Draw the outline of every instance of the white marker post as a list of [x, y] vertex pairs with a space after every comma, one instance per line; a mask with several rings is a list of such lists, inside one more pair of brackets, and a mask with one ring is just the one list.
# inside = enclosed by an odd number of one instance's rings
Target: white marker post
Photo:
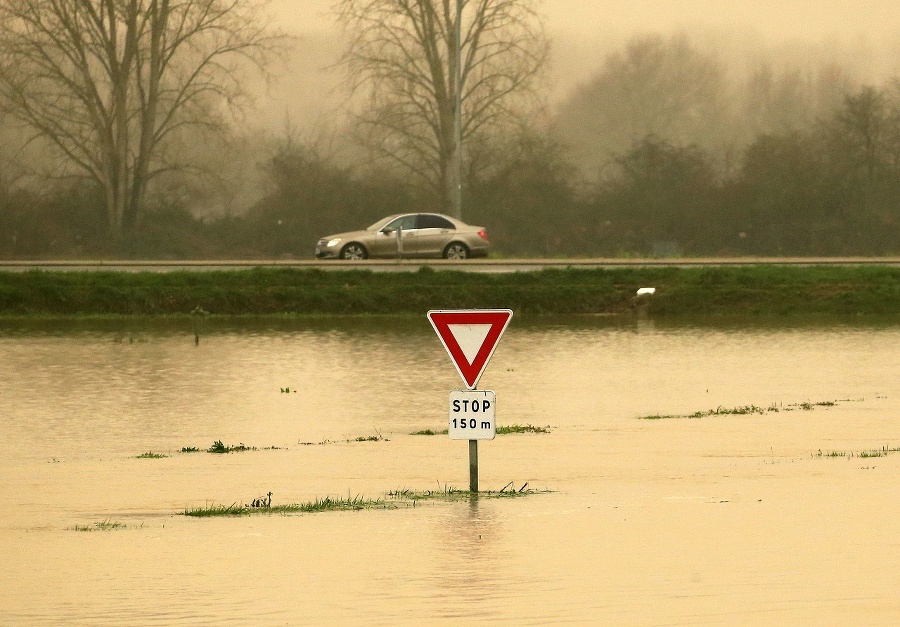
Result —
[[496, 434], [496, 398], [494, 392], [475, 388], [512, 316], [511, 309], [497, 310], [462, 310], [428, 311], [428, 318], [468, 389], [451, 391], [450, 396], [448, 423], [448, 434], [452, 440], [469, 440], [470, 492], [478, 493], [478, 440], [493, 440]]

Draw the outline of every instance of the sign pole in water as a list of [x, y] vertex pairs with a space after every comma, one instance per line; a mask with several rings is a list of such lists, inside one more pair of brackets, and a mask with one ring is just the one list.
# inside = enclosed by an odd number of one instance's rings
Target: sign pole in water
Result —
[[470, 492], [478, 493], [478, 440], [492, 440], [496, 434], [495, 408], [496, 400], [494, 392], [487, 390], [477, 390], [477, 384], [512, 316], [512, 311], [507, 309], [492, 310], [434, 310], [428, 312], [428, 317], [458, 372], [468, 389], [451, 391], [448, 430], [450, 439], [469, 440]]
[[478, 449], [478, 440], [469, 440], [469, 471], [470, 493], [477, 493], [479, 490]]

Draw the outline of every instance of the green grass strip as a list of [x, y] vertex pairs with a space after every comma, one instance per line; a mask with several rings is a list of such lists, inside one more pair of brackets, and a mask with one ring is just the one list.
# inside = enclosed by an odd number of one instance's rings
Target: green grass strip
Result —
[[839, 401], [822, 401], [813, 403], [807, 402], [795, 403], [787, 405], [773, 404], [765, 408], [753, 404], [729, 408], [721, 406], [714, 409], [699, 411], [689, 414], [655, 414], [637, 417], [641, 420], [697, 419], [713, 416], [734, 415], [750, 415], [754, 414], [761, 415], [769, 413], [788, 412], [797, 410], [806, 411], [811, 411], [817, 407], [832, 407], [838, 405]]
[[[539, 433], [543, 434], [550, 433], [550, 426], [542, 427], [527, 424], [525, 425], [520, 425], [498, 426], [496, 429], [496, 435], [502, 435], [532, 433]], [[413, 432], [409, 435], [424, 436], [447, 435], [448, 429], [437, 431], [430, 429], [425, 429]]]
[[207, 505], [203, 507], [188, 508], [182, 513], [186, 516], [203, 518], [208, 517], [233, 517], [260, 514], [306, 514], [328, 512], [339, 512], [369, 510], [375, 509], [386, 510], [414, 507], [420, 501], [461, 501], [476, 498], [492, 499], [519, 498], [529, 495], [550, 492], [546, 490], [534, 490], [529, 488], [527, 483], [517, 490], [512, 482], [499, 491], [480, 491], [475, 493], [450, 487], [440, 489], [423, 491], [403, 490], [390, 491], [382, 498], [370, 499], [362, 497], [326, 497], [303, 503], [252, 507], [236, 503], [229, 505]]
[[[810, 267], [769, 265], [740, 267], [649, 267], [602, 269], [558, 269], [509, 273], [471, 273], [448, 270], [400, 272], [271, 268], [193, 272], [0, 272], [0, 316], [190, 315], [199, 328], [209, 313], [217, 316], [291, 314], [314, 315], [379, 314], [422, 314], [430, 309], [511, 307], [518, 314], [627, 313], [639, 307], [659, 316], [754, 315], [896, 315], [900, 308], [900, 268], [885, 266]], [[656, 287], [654, 296], [636, 298], [637, 288]]]

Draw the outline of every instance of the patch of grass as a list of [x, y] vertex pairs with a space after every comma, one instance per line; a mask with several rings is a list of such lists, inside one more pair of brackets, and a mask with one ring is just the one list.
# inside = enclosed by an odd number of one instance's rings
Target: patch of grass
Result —
[[527, 482], [518, 489], [511, 482], [499, 491], [480, 491], [476, 493], [447, 486], [434, 490], [417, 491], [409, 490], [397, 490], [388, 492], [383, 498], [370, 499], [359, 496], [353, 497], [324, 497], [303, 503], [255, 507], [233, 503], [227, 506], [214, 504], [201, 507], [185, 509], [182, 515], [194, 517], [234, 517], [255, 514], [300, 514], [342, 511], [357, 511], [375, 509], [387, 510], [405, 507], [415, 507], [417, 502], [426, 500], [453, 501], [469, 500], [473, 498], [495, 499], [500, 498], [516, 498], [539, 493], [549, 493], [549, 490], [536, 490], [529, 488]]
[[149, 451], [136, 456], [137, 459], [160, 459], [169, 457], [168, 455], [155, 453], [151, 451]]
[[813, 454], [813, 458], [835, 458], [839, 457], [846, 458], [871, 458], [884, 457], [891, 454], [900, 452], [900, 447], [891, 447], [886, 445], [879, 449], [870, 449], [858, 452], [851, 452], [837, 451], [823, 452], [820, 448], [817, 453]]
[[280, 505], [274, 505], [266, 507], [253, 508], [235, 503], [229, 506], [211, 505], [200, 508], [185, 509], [184, 515], [195, 517], [238, 516], [262, 513], [271, 514], [284, 514], [317, 513], [329, 511], [357, 511], [367, 509], [391, 509], [393, 505], [382, 499], [368, 499], [358, 496], [345, 498], [335, 497], [326, 497], [303, 503]]
[[782, 411], [793, 411], [797, 409], [809, 412], [817, 407], [833, 407], [838, 405], [838, 401], [821, 401], [816, 403], [804, 402], [790, 404], [786, 406], [774, 403], [765, 408], [757, 406], [753, 404], [729, 408], [721, 406], [705, 411], [698, 411], [691, 414], [656, 414], [637, 417], [641, 420], [691, 419], [698, 419], [711, 416], [732, 415], [744, 415], [774, 413]]
[[184, 453], [193, 453], [200, 452], [200, 449], [197, 447], [182, 447], [181, 452]]
[[373, 442], [390, 441], [384, 437], [376, 428], [376, 433], [373, 435], [356, 437], [351, 441], [358, 442]]
[[77, 525], [72, 529], [76, 531], [108, 531], [122, 529], [126, 528], [126, 524], [107, 520], [101, 522], [97, 522], [92, 525], [85, 526]]
[[823, 452], [820, 448], [818, 452], [815, 456], [820, 458], [825, 457], [847, 457], [848, 453], [841, 451], [835, 451]]
[[528, 433], [550, 433], [550, 429], [549, 425], [546, 427], [535, 426], [530, 424], [522, 425], [501, 426], [497, 426], [496, 431], [497, 435]]
[[516, 490], [514, 483], [510, 482], [505, 487], [498, 491], [487, 490], [474, 493], [470, 491], [458, 489], [448, 486], [434, 490], [417, 491], [409, 490], [396, 490], [387, 493], [387, 498], [402, 501], [414, 502], [427, 500], [454, 501], [467, 500], [473, 498], [495, 499], [500, 498], [513, 498], [542, 493], [549, 493], [549, 490], [536, 490], [529, 488], [527, 482]]
[[[550, 426], [541, 427], [529, 424], [525, 425], [498, 426], [496, 429], [496, 435], [502, 435], [528, 433], [550, 433]], [[430, 429], [426, 429], [410, 433], [409, 435], [422, 436], [448, 435], [448, 430], [437, 431]]]
[[384, 437], [380, 432], [376, 432], [376, 434], [367, 436], [359, 436], [355, 438], [349, 438], [342, 440], [334, 440], [326, 439], [317, 443], [311, 442], [299, 442], [297, 443], [303, 446], [325, 445], [343, 443], [366, 442], [389, 442], [390, 440]]
[[242, 443], [234, 446], [225, 446], [221, 440], [216, 440], [212, 446], [207, 449], [207, 453], [220, 454], [225, 454], [233, 452], [239, 452], [255, 450], [255, 448], [246, 446]]
[[252, 513], [249, 509], [235, 502], [229, 506], [217, 505], [213, 504], [195, 508], [186, 508], [183, 513], [185, 516], [202, 517], [231, 516], [238, 516]]

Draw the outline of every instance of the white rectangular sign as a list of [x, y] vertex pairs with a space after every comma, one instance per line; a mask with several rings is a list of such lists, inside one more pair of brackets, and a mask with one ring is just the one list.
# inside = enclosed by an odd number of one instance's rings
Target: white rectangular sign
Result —
[[449, 404], [448, 432], [451, 439], [460, 440], [491, 440], [495, 438], [496, 432], [495, 409], [496, 404], [494, 391], [486, 390], [455, 390], [450, 392]]

